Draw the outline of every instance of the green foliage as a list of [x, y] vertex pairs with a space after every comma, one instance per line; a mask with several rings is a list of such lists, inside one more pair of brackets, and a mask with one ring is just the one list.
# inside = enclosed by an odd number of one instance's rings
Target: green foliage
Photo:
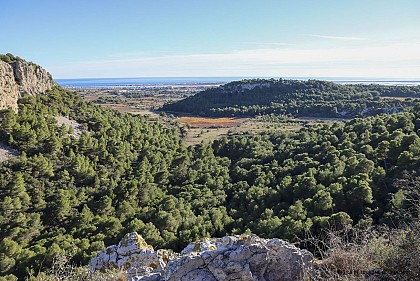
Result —
[[[416, 193], [402, 186], [403, 172], [407, 171], [417, 180], [420, 162], [419, 107], [410, 112], [352, 120], [346, 123], [334, 123], [305, 128], [297, 132], [264, 134], [255, 136], [239, 136], [218, 140], [211, 145], [183, 146], [176, 130], [143, 117], [119, 113], [82, 100], [77, 94], [57, 87], [46, 95], [26, 96], [19, 101], [19, 113], [4, 111], [0, 113], [0, 140], [18, 150], [21, 156], [0, 164], [0, 275], [23, 277], [27, 274], [46, 270], [58, 256], [71, 254], [71, 263], [86, 264], [92, 256], [106, 245], [116, 243], [127, 231], [137, 231], [153, 246], [180, 250], [188, 243], [199, 238], [251, 231], [262, 236], [294, 239], [308, 232], [318, 234], [322, 228], [334, 225], [338, 230], [353, 224], [370, 222], [374, 224], [387, 223], [394, 225], [402, 210], [412, 210], [411, 200]], [[54, 116], [66, 116], [78, 122], [84, 130], [79, 137], [58, 125]]]
[[12, 55], [14, 54], [6, 53], [8, 54], [3, 55], [5, 54], [0, 54], [0, 60], [5, 62], [8, 63], [16, 61], [24, 61], [23, 59], [17, 56]]
[[[420, 86], [410, 87], [375, 85], [341, 85], [330, 82], [314, 80], [302, 81], [294, 80], [254, 79], [228, 83], [218, 88], [209, 89], [175, 103], [165, 105], [161, 110], [168, 111], [186, 112], [194, 114], [212, 116], [256, 116], [273, 114], [277, 116], [291, 115], [295, 117], [302, 116], [341, 118], [350, 118], [368, 116], [384, 113], [398, 112], [419, 102], [413, 98], [420, 98]], [[387, 97], [401, 97], [406, 99], [391, 99]]]

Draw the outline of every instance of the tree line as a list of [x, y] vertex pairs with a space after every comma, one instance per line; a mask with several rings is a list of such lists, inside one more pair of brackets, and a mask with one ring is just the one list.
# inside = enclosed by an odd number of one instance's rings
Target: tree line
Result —
[[[264, 237], [278, 237], [292, 240], [309, 232], [316, 235], [322, 228], [332, 225], [338, 229], [350, 225], [398, 224], [396, 217], [400, 210], [411, 210], [408, 204], [409, 192], [396, 183], [405, 176], [419, 178], [420, 162], [420, 106], [402, 113], [357, 119], [344, 123], [323, 124], [291, 132], [268, 133], [254, 136], [238, 136], [222, 138], [209, 145], [184, 146], [177, 127], [168, 127], [144, 117], [121, 113], [86, 102], [76, 93], [56, 87], [46, 95], [26, 96], [19, 100], [19, 114], [7, 109], [0, 113], [0, 140], [18, 151], [21, 155], [0, 164], [0, 276], [23, 277], [48, 269], [56, 256], [63, 253], [71, 253], [73, 262], [85, 265], [97, 251], [120, 240], [127, 231], [138, 231], [150, 245], [160, 248], [169, 248], [178, 251], [191, 241], [204, 237], [252, 232]], [[78, 138], [73, 129], [57, 123], [55, 116], [66, 116], [80, 123], [83, 130]]]
[[210, 89], [200, 92], [195, 95], [174, 103], [164, 105], [161, 110], [187, 113], [191, 114], [218, 117], [227, 116], [256, 116], [273, 114], [300, 117], [353, 118], [371, 116], [384, 113], [396, 113], [415, 105], [420, 97], [420, 86], [403, 86], [367, 85], [341, 85], [331, 82], [315, 80], [302, 81], [298, 80], [252, 79], [232, 82], [217, 88]]

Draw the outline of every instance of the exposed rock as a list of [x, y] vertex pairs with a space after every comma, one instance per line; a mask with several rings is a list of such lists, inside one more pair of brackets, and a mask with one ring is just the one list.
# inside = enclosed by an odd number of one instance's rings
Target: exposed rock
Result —
[[14, 149], [6, 145], [1, 142], [0, 143], [0, 162], [6, 161], [14, 157], [19, 156], [19, 152]]
[[73, 132], [74, 133], [70, 134], [67, 135], [76, 139], [79, 139], [83, 131], [84, 131], [82, 125], [74, 120], [72, 120], [65, 116], [56, 116], [55, 118], [57, 121], [57, 125], [60, 126], [65, 125], [67, 130], [69, 130], [71, 126], [73, 128]]
[[0, 110], [10, 108], [17, 112], [18, 107], [17, 102], [19, 95], [18, 85], [16, 84], [12, 67], [7, 63], [0, 61]]
[[[147, 259], [139, 258], [139, 250], [142, 246], [128, 246], [121, 250], [121, 243], [131, 236], [130, 241], [137, 239], [144, 241], [137, 233], [131, 233], [123, 239], [118, 246], [112, 246], [99, 253], [91, 262], [91, 270], [108, 268], [102, 264], [108, 265], [110, 260], [119, 268], [126, 269], [131, 281], [144, 281], [211, 281], [234, 280], [262, 280], [266, 281], [275, 280], [281, 281], [302, 280], [304, 275], [305, 269], [310, 267], [313, 257], [308, 251], [299, 249], [292, 245], [279, 239], [262, 239], [255, 235], [248, 235], [228, 236], [221, 238], [204, 239], [190, 244], [178, 255], [169, 255], [155, 268], [144, 271], [144, 267], [150, 267], [150, 257], [153, 257], [154, 250], [149, 250]], [[124, 256], [123, 260], [129, 263], [119, 262], [119, 256], [114, 260], [115, 255], [110, 253], [118, 253], [118, 248]], [[136, 273], [135, 269], [142, 269]], [[129, 245], [138, 245], [130, 242]]]
[[41, 67], [35, 64], [24, 61], [15, 61], [10, 63], [13, 69], [15, 81], [19, 86], [20, 96], [23, 96], [25, 94], [35, 95], [39, 94], [44, 93], [52, 88], [56, 84], [53, 80], [51, 74]]
[[168, 260], [174, 257], [172, 253], [166, 250], [159, 250], [155, 251], [152, 246], [148, 245], [142, 237], [135, 232], [125, 235], [118, 245], [113, 245], [106, 248], [100, 252], [91, 260], [90, 267], [90, 271], [117, 268], [126, 270], [129, 275], [133, 277], [139, 275], [147, 275], [155, 273], [160, 273], [166, 266]]
[[48, 90], [52, 89], [52, 87], [56, 85], [51, 76], [46, 70], [35, 64], [24, 61], [16, 61], [8, 63], [0, 61], [0, 110], [9, 108], [17, 111], [18, 107], [17, 102], [18, 98], [26, 94], [35, 95], [44, 93]]
[[268, 88], [272, 86], [274, 82], [266, 81], [259, 81], [257, 82], [250, 81], [246, 82], [243, 82], [239, 84], [235, 83], [233, 84], [229, 84], [221, 86], [222, 89], [227, 92], [238, 92], [238, 93], [246, 91], [252, 90], [255, 88]]

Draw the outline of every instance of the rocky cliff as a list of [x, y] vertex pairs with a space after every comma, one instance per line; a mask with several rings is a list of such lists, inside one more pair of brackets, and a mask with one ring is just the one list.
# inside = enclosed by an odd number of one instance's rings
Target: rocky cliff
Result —
[[303, 280], [305, 271], [310, 268], [313, 257], [308, 251], [299, 249], [288, 243], [279, 239], [263, 239], [255, 235], [246, 235], [228, 236], [221, 238], [209, 238], [191, 243], [179, 254], [164, 250], [155, 250], [145, 242], [143, 238], [136, 233], [128, 233], [118, 245], [109, 246], [92, 259], [90, 266], [91, 271], [118, 268], [126, 271], [131, 281], [214, 281], [234, 280], [257, 281], [290, 281]]
[[18, 85], [15, 81], [13, 69], [10, 64], [0, 61], [0, 110], [3, 109], [10, 108], [16, 111], [17, 109], [17, 102], [19, 95]]
[[46, 70], [39, 66], [25, 61], [15, 61], [8, 63], [0, 61], [0, 110], [10, 108], [17, 111], [18, 107], [17, 102], [18, 98], [26, 94], [35, 95], [44, 93], [52, 88], [56, 84], [53, 80], [51, 75]]

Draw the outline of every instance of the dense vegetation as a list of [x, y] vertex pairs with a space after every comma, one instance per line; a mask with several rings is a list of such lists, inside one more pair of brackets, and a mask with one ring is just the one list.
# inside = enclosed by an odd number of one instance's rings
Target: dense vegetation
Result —
[[[232, 82], [220, 87], [206, 90], [186, 99], [170, 104], [165, 105], [162, 110], [210, 116], [251, 116], [272, 114], [310, 117], [351, 118], [376, 115], [382, 113], [394, 113], [400, 111], [404, 108], [412, 106], [417, 102], [411, 98], [420, 98], [420, 86], [410, 87], [375, 85], [341, 85], [330, 82], [314, 80], [303, 81], [295, 80], [268, 80], [257, 79]], [[392, 99], [383, 97], [403, 97], [408, 99]]]
[[0, 61], [3, 61], [8, 63], [16, 61], [25, 61], [25, 60], [17, 56], [13, 56], [15, 55], [8, 53], [6, 54], [0, 54]]
[[[23, 97], [20, 101], [18, 114], [8, 110], [0, 113], [0, 140], [17, 149], [21, 156], [0, 164], [0, 276], [13, 274], [20, 277], [35, 274], [51, 265], [55, 256], [64, 253], [71, 255], [74, 262], [85, 264], [99, 250], [117, 241], [128, 231], [139, 231], [151, 245], [179, 250], [192, 240], [206, 236], [218, 236], [251, 231], [264, 237], [294, 238], [309, 232], [317, 235], [323, 227], [330, 226], [340, 229], [347, 225], [373, 225], [381, 223], [396, 225], [402, 222], [400, 211], [416, 212], [409, 204], [410, 190], [419, 188], [418, 180], [400, 184], [406, 177], [418, 179], [420, 167], [420, 106], [408, 112], [352, 120], [346, 123], [326, 124], [291, 132], [224, 138], [208, 146], [202, 145], [186, 148], [178, 136], [178, 128], [169, 128], [143, 117], [119, 113], [84, 101], [75, 93], [56, 87], [46, 95]], [[75, 137], [73, 129], [58, 125], [54, 116], [68, 116], [82, 125], [83, 131], [80, 137]]]

